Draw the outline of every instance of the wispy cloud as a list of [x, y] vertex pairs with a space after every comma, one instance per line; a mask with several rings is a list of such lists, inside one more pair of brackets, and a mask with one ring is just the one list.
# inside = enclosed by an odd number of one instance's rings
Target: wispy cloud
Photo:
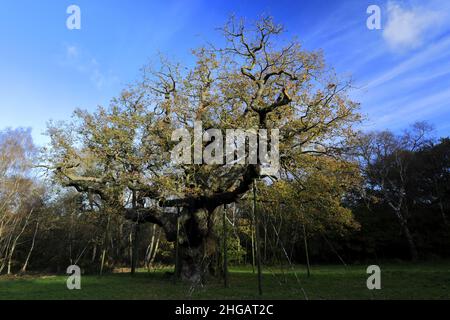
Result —
[[374, 119], [378, 126], [393, 127], [400, 124], [401, 126], [405, 123], [411, 123], [415, 121], [429, 118], [434, 116], [439, 112], [447, 108], [450, 97], [450, 91], [444, 90], [426, 96], [415, 101], [411, 99], [409, 101], [403, 102], [407, 105], [402, 106], [402, 104], [392, 104], [390, 107], [391, 112], [381, 115], [375, 119]]
[[397, 78], [409, 72], [414, 72], [420, 68], [433, 63], [441, 59], [449, 56], [450, 44], [450, 36], [449, 36], [436, 43], [430, 45], [426, 49], [421, 51], [402, 62], [396, 66], [388, 70], [384, 71], [376, 77], [369, 81], [368, 87], [374, 87], [385, 84], [392, 80]]
[[390, 48], [396, 51], [405, 51], [417, 48], [421, 46], [432, 37], [436, 35], [448, 16], [448, 14], [433, 8], [429, 8], [423, 5], [413, 5], [408, 8], [396, 2], [389, 1], [387, 7], [388, 16], [386, 25], [383, 32], [383, 37]]
[[447, 85], [450, 81], [450, 1], [444, 0], [406, 0], [395, 2], [391, 1], [387, 2], [387, 16], [383, 24], [384, 31], [379, 39], [379, 48], [374, 50], [382, 55], [374, 55], [369, 64], [363, 65], [364, 72], [359, 73], [358, 81], [360, 90], [355, 93], [355, 98], [363, 104], [365, 114], [370, 118], [366, 125], [366, 129], [383, 129], [387, 127], [393, 130], [398, 130], [417, 120], [424, 120], [431, 121], [442, 135], [448, 135], [448, 127], [444, 126], [450, 114], [450, 91]]
[[79, 47], [75, 45], [67, 45], [67, 43], [64, 47], [64, 52], [63, 57], [60, 61], [60, 65], [71, 68], [84, 75], [88, 77], [90, 82], [95, 85], [97, 89], [101, 89], [106, 86], [114, 84], [118, 82], [118, 77], [111, 72], [105, 72], [102, 68], [99, 62], [95, 58]]

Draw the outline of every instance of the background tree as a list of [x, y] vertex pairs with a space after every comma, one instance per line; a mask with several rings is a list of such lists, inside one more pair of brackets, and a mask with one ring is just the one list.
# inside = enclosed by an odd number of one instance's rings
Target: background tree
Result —
[[[359, 225], [355, 220], [351, 211], [344, 201], [345, 197], [361, 183], [361, 179], [359, 175], [357, 166], [353, 163], [328, 157], [312, 157], [307, 155], [302, 163], [301, 170], [297, 171], [296, 175], [277, 182], [260, 190], [260, 209], [262, 213], [264, 241], [265, 250], [277, 255], [272, 258], [272, 264], [278, 264], [289, 261], [303, 261], [307, 263], [310, 255], [320, 261], [324, 258], [318, 256], [315, 251], [319, 248], [316, 243], [327, 242], [327, 237], [339, 238], [358, 229]], [[309, 245], [312, 252], [307, 251], [309, 239], [314, 239], [314, 244]], [[283, 253], [280, 246], [284, 246], [287, 251]], [[271, 246], [280, 247], [276, 251]], [[273, 243], [268, 243], [274, 239], [277, 240]]]
[[414, 261], [418, 259], [418, 254], [415, 241], [409, 226], [410, 213], [410, 203], [408, 203], [408, 198], [416, 187], [411, 185], [410, 178], [412, 175], [411, 168], [411, 164], [414, 160], [415, 152], [419, 151], [427, 142], [427, 134], [431, 128], [425, 123], [415, 123], [411, 130], [407, 130], [401, 135], [396, 135], [389, 131], [369, 133], [361, 136], [360, 153], [359, 153], [363, 170], [372, 199], [378, 198], [389, 206], [397, 218], [399, 223], [408, 242], [411, 257]]
[[[8, 129], [0, 133], [0, 273], [6, 269], [7, 274], [11, 274], [15, 266], [16, 250], [19, 246], [24, 246], [28, 242], [22, 242], [22, 238], [28, 227], [37, 228], [39, 211], [43, 205], [44, 197], [43, 189], [33, 178], [31, 172], [32, 165], [36, 151], [30, 134], [30, 130], [24, 129]], [[28, 255], [21, 270], [26, 270], [28, 261], [34, 247], [33, 241], [29, 247]]]

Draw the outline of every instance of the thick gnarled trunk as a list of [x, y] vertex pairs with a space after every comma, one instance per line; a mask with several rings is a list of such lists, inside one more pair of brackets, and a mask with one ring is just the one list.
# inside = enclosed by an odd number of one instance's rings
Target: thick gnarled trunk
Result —
[[[205, 249], [205, 244], [203, 243], [197, 247], [187, 246], [182, 246], [180, 252], [180, 275], [182, 280], [196, 284], [200, 284], [205, 282], [207, 277], [209, 274], [209, 268], [211, 261], [211, 257]], [[205, 243], [209, 241], [206, 238]]]
[[182, 280], [197, 284], [203, 283], [209, 274], [210, 265], [216, 250], [216, 243], [212, 229], [212, 213], [205, 209], [197, 209], [194, 211], [186, 210], [180, 219], [180, 230], [178, 242], [180, 250], [179, 251], [180, 257], [179, 261], [180, 275]]
[[179, 276], [182, 280], [197, 284], [204, 283], [210, 272], [211, 263], [214, 258], [217, 246], [213, 228], [214, 208], [199, 208], [196, 206], [187, 206], [180, 209], [178, 214], [169, 213], [158, 210], [146, 209], [142, 208], [137, 210], [131, 209], [126, 209], [126, 217], [130, 220], [141, 223], [149, 222], [158, 224], [164, 230], [167, 241], [177, 243], [178, 251], [178, 255], [175, 277]]

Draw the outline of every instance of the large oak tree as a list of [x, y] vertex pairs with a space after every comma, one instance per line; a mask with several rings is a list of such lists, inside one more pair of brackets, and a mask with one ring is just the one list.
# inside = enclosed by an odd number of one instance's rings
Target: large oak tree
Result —
[[353, 136], [352, 125], [359, 120], [358, 105], [348, 98], [349, 82], [339, 80], [333, 70], [325, 66], [321, 51], [305, 51], [298, 41], [282, 43], [283, 28], [268, 18], [263, 18], [251, 26], [231, 19], [222, 30], [226, 44], [220, 48], [210, 45], [193, 51], [196, 63], [192, 66], [182, 66], [163, 59], [157, 68], [145, 66], [142, 78], [124, 91], [108, 108], [100, 108], [94, 113], [78, 110], [73, 123], [50, 125], [49, 132], [52, 142], [49, 161], [57, 179], [64, 185], [88, 194], [104, 206], [111, 207], [133, 221], [156, 223], [164, 229], [168, 240], [176, 241], [177, 220], [180, 226], [178, 239], [182, 261], [181, 274], [183, 278], [195, 282], [203, 281], [216, 247], [213, 231], [216, 208], [239, 200], [250, 188], [255, 179], [264, 178], [259, 164], [187, 165], [173, 164], [170, 154], [176, 143], [171, 138], [175, 129], [186, 128], [191, 131], [196, 121], [202, 121], [204, 129], [253, 129], [280, 130], [280, 161], [284, 176], [301, 172], [302, 156], [340, 157], [346, 150], [349, 141]]

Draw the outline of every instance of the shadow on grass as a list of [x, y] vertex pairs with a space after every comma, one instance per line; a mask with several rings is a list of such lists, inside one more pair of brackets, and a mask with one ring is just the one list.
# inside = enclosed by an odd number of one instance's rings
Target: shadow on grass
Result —
[[308, 278], [303, 267], [298, 267], [294, 270], [286, 268], [274, 268], [266, 267], [263, 276], [263, 297], [257, 295], [257, 283], [256, 276], [249, 267], [232, 268], [230, 275], [230, 287], [225, 289], [219, 280], [213, 279], [207, 285], [194, 287], [181, 283], [175, 283], [165, 275], [166, 268], [150, 273], [143, 271], [133, 276], [128, 274], [110, 274], [102, 276], [90, 275], [82, 275], [81, 290], [68, 290], [66, 286], [67, 276], [29, 276], [13, 278], [0, 277], [0, 300], [16, 299], [51, 300], [93, 300], [102, 299], [115, 300], [124, 299], [128, 300], [141, 299], [149, 300], [158, 299], [288, 299], [301, 300], [306, 298], [313, 299], [450, 299], [450, 263], [413, 265], [409, 264], [381, 265], [382, 275], [382, 290], [371, 291], [366, 288], [366, 266], [317, 266], [312, 269], [312, 276]]

